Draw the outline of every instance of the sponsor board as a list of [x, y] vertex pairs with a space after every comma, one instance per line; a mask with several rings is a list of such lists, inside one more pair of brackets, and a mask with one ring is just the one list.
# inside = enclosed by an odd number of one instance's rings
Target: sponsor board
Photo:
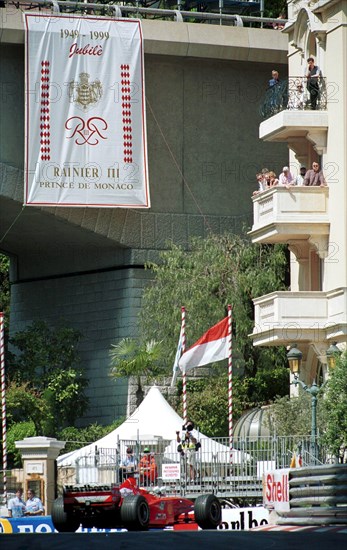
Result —
[[[20, 533], [24, 534], [35, 533], [35, 534], [42, 533], [51, 533], [56, 532], [50, 516], [40, 516], [42, 517], [0, 518], [0, 534], [5, 534]], [[88, 528], [83, 528], [81, 525], [76, 532], [80, 533], [117, 532], [126, 531], [126, 529], [110, 529]]]
[[222, 521], [218, 528], [222, 530], [249, 530], [261, 526], [267, 525], [269, 521], [269, 511], [263, 507], [251, 507], [249, 508], [222, 509]]
[[289, 473], [290, 469], [280, 469], [267, 472], [263, 475], [263, 503], [266, 508], [281, 511], [290, 511], [289, 496]]
[[[222, 509], [222, 521], [218, 529], [223, 530], [247, 530], [268, 524], [268, 518], [269, 514], [268, 510], [262, 507]], [[51, 533], [55, 531], [52, 521], [51, 516], [40, 516], [42, 517], [20, 518], [0, 518], [0, 534], [22, 533], [23, 534], [36, 533]], [[120, 529], [85, 528], [80, 526], [76, 532], [81, 533], [112, 533], [126, 531], [126, 529]], [[168, 527], [167, 530], [195, 530], [199, 529], [196, 523], [191, 524], [180, 524], [173, 527]]]

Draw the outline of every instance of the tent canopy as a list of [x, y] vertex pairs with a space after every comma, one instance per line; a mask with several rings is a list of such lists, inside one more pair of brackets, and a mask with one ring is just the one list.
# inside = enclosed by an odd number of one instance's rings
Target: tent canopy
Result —
[[[165, 455], [178, 457], [177, 450], [176, 431], [182, 431], [183, 420], [168, 403], [161, 393], [158, 387], [153, 386], [149, 391], [139, 407], [117, 428], [99, 440], [82, 448], [63, 455], [57, 458], [58, 467], [74, 467], [79, 458], [94, 454], [96, 447], [100, 449], [116, 449], [119, 442], [138, 441], [150, 441], [152, 445], [158, 440], [167, 440]], [[204, 460], [209, 461], [216, 455], [218, 462], [229, 462], [229, 447], [221, 444], [193, 429], [193, 434], [202, 444], [201, 452]], [[241, 462], [242, 455], [241, 451], [233, 450], [233, 463]]]

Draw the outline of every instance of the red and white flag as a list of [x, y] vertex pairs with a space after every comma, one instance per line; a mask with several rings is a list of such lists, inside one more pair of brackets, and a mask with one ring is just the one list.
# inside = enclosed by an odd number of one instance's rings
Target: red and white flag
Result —
[[210, 363], [219, 361], [228, 357], [229, 350], [228, 341], [228, 316], [221, 321], [212, 327], [192, 346], [183, 354], [179, 361], [179, 366], [183, 373], [184, 372], [195, 367], [202, 366]]

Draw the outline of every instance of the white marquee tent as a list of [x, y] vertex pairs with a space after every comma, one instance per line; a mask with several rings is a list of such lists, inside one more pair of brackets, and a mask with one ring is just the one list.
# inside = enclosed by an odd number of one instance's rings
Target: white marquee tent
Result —
[[[154, 386], [150, 390], [138, 408], [117, 428], [99, 440], [82, 448], [60, 456], [57, 460], [58, 467], [75, 467], [80, 458], [95, 454], [96, 449], [114, 449], [119, 448], [122, 455], [130, 441], [138, 442], [154, 446], [157, 442], [165, 440], [165, 455], [168, 459], [177, 460], [179, 456], [177, 450], [176, 431], [182, 431], [183, 419], [178, 415], [165, 399], [158, 388]], [[208, 463], [214, 459], [221, 463], [229, 463], [229, 446], [221, 444], [194, 430], [194, 435], [201, 443], [201, 460]], [[242, 459], [248, 461], [250, 457], [241, 451], [233, 450], [233, 463], [240, 463]]]

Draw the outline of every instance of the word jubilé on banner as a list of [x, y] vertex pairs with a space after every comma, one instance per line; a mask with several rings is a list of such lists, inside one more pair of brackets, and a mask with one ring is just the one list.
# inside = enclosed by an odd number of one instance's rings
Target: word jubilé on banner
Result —
[[102, 17], [24, 13], [26, 36], [26, 87], [25, 194], [24, 203], [28, 205], [150, 208], [146, 133], [143, 38], [140, 20], [133, 19], [115, 19]]

